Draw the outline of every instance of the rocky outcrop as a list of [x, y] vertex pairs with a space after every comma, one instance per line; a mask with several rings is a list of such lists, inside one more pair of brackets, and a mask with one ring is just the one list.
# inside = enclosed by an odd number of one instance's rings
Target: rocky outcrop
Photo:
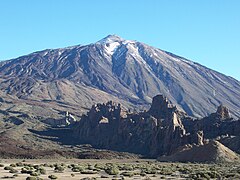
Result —
[[89, 112], [85, 115], [83, 115], [80, 121], [76, 126], [75, 129], [75, 133], [77, 137], [79, 137], [80, 141], [84, 143], [90, 143], [98, 147], [102, 147], [106, 148], [110, 145], [109, 143], [112, 139], [114, 134], [117, 133], [120, 119], [121, 118], [120, 113], [121, 115], [121, 108], [120, 104], [117, 105], [110, 101], [107, 103], [93, 105]]
[[[192, 123], [190, 127], [189, 125], [188, 128], [192, 128], [195, 132], [199, 131], [203, 131], [204, 132], [204, 136], [209, 139], [215, 138], [219, 136], [225, 135], [229, 135], [240, 136], [240, 121], [235, 120], [232, 118], [231, 117], [228, 108], [222, 105], [220, 105], [215, 113], [213, 113], [206, 117], [202, 119], [199, 119], [195, 121], [191, 122]], [[184, 122], [183, 122], [184, 124], [186, 123]]]
[[165, 97], [161, 95], [157, 95], [153, 99], [151, 107], [147, 112], [132, 114], [122, 110], [121, 106], [115, 104], [111, 101], [105, 104], [95, 104], [86, 115], [82, 116], [81, 120], [76, 125], [73, 131], [82, 143], [89, 143], [96, 147], [138, 153], [152, 157], [165, 154], [170, 154], [176, 150], [179, 147], [189, 142], [198, 144], [203, 142], [201, 138], [194, 138], [195, 135], [186, 134], [186, 131], [182, 123], [181, 117], [177, 108], [171, 105]]
[[151, 106], [148, 112], [151, 115], [156, 118], [160, 119], [164, 119], [168, 117], [169, 116], [171, 116], [171, 113], [174, 112], [174, 108], [172, 106], [168, 101], [167, 98], [162, 95], [158, 95], [154, 97], [153, 97]]
[[228, 109], [222, 105], [218, 108], [216, 113], [213, 113], [209, 116], [202, 119], [195, 119], [180, 111], [167, 100], [167, 98], [162, 95], [158, 95], [153, 98], [151, 106], [148, 111], [137, 113], [133, 113], [127, 112], [122, 109], [120, 104], [116, 104], [111, 101], [107, 103], [93, 105], [89, 112], [85, 115], [83, 115], [81, 119], [74, 127], [74, 135], [79, 139], [80, 143], [87, 143], [93, 145], [94, 147], [129, 152], [138, 153], [148, 157], [168, 156], [177, 153], [183, 147], [188, 147], [189, 151], [193, 147], [205, 147], [205, 143], [209, 143], [207, 139], [213, 139], [225, 134], [229, 134], [238, 136], [240, 131], [240, 121], [234, 121], [230, 116]]
[[230, 113], [228, 108], [222, 105], [221, 104], [218, 108], [216, 114], [215, 112], [215, 116], [219, 118], [220, 120], [229, 119], [231, 118]]

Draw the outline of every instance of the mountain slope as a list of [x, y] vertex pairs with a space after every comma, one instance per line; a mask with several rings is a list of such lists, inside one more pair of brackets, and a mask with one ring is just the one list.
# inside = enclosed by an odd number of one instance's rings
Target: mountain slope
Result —
[[[41, 101], [53, 101], [59, 103], [66, 103], [79, 108], [88, 107], [92, 104], [98, 102], [105, 102], [111, 98], [121, 100], [121, 103], [128, 108], [142, 108], [149, 105], [152, 97], [159, 93], [163, 94], [173, 103], [190, 115], [199, 116], [204, 116], [215, 110], [219, 104], [223, 104], [229, 108], [233, 116], [240, 117], [240, 82], [232, 78], [207, 68], [201, 65], [172, 54], [136, 41], [131, 41], [125, 40], [115, 35], [110, 35], [105, 38], [95, 43], [84, 46], [75, 46], [66, 48], [40, 51], [11, 60], [0, 62], [0, 89], [5, 93], [15, 95], [20, 99]], [[97, 96], [97, 100], [91, 95], [96, 93], [105, 94]]]

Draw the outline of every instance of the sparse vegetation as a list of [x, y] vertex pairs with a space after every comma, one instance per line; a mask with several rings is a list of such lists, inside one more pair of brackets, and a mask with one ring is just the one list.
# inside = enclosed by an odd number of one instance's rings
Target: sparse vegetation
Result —
[[[98, 177], [118, 180], [121, 179], [137, 178], [141, 177], [142, 180], [175, 178], [176, 179], [180, 178], [187, 179], [218, 179], [222, 178], [225, 179], [240, 179], [240, 164], [229, 163], [221, 164], [205, 164], [183, 163], [164, 163], [152, 161], [146, 161], [126, 163], [114, 162], [116, 163], [104, 163], [104, 159], [102, 163], [95, 163], [65, 164], [61, 163], [49, 164], [39, 164], [15, 163], [16, 166], [3, 163], [2, 169], [6, 170], [5, 173], [10, 173], [1, 177], [3, 178], [14, 178], [18, 179], [18, 172], [22, 173], [21, 177], [23, 177], [27, 180], [41, 180], [43, 176], [41, 175], [47, 174], [49, 179], [57, 179], [58, 173], [65, 173], [66, 177], [76, 179], [84, 179], [85, 176], [91, 175], [91, 178], [85, 178], [87, 180], [93, 180]], [[107, 174], [101, 174], [104, 170]]]

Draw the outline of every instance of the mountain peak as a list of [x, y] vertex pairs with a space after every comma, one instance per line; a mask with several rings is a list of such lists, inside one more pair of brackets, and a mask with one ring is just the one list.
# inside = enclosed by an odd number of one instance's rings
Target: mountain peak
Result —
[[109, 35], [97, 42], [103, 44], [104, 44], [116, 42], [120, 43], [121, 42], [125, 40], [123, 39], [119, 36], [114, 34], [110, 35]]
[[109, 35], [97, 42], [96, 44], [102, 44], [100, 45], [104, 46], [105, 51], [110, 55], [112, 55], [115, 51], [125, 40], [118, 36], [114, 34], [113, 35]]
[[[233, 118], [240, 115], [239, 108], [240, 106], [238, 100], [239, 98], [240, 82], [196, 63], [194, 63], [176, 55], [169, 53], [137, 41], [123, 39], [117, 35], [109, 35], [99, 41], [88, 45], [60, 49], [48, 50], [39, 52], [0, 63], [0, 91], [19, 96], [32, 98], [32, 93], [38, 100], [40, 95], [42, 99], [56, 99], [60, 97], [65, 98], [62, 94], [68, 88], [63, 85], [59, 88], [59, 95], [55, 93], [55, 88], [52, 89], [49, 95], [44, 93], [40, 93], [37, 87], [39, 82], [46, 81], [46, 89], [50, 88], [48, 82], [59, 81], [66, 80], [74, 84], [74, 88], [79, 85], [89, 86], [89, 90], [93, 94], [92, 86], [100, 91], [104, 91], [108, 97], [115, 97], [125, 101], [125, 105], [134, 106], [140, 104], [143, 106], [148, 106], [153, 95], [160, 94], [165, 96], [173, 103], [190, 115], [200, 117], [209, 114], [215, 109], [219, 102], [223, 102], [229, 109]], [[156, 103], [156, 112], [162, 108], [167, 109], [165, 105], [161, 106], [163, 98], [159, 96], [159, 107]], [[75, 97], [72, 93], [66, 92], [69, 96], [70, 101], [76, 103]], [[219, 108], [219, 112], [223, 117], [228, 116], [228, 112]], [[92, 102], [105, 97], [90, 98]], [[216, 89], [216, 96], [211, 95], [212, 89]], [[161, 117], [162, 114], [155, 113]], [[53, 93], [56, 97], [50, 94]], [[88, 102], [91, 102], [86, 98]], [[69, 101], [64, 99], [63, 101]]]

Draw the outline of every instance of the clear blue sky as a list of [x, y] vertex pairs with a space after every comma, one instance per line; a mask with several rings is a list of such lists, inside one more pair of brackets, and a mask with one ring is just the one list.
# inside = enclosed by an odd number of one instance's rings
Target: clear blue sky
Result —
[[111, 0], [0, 0], [0, 59], [3, 60], [12, 58], [27, 54], [39, 50], [50, 48], [55, 48], [81, 44], [86, 44], [98, 41], [109, 34], [116, 34], [126, 39], [137, 40], [187, 58], [230, 76], [240, 80], [240, 0], [143, 0], [123, 0], [119, 1]]

